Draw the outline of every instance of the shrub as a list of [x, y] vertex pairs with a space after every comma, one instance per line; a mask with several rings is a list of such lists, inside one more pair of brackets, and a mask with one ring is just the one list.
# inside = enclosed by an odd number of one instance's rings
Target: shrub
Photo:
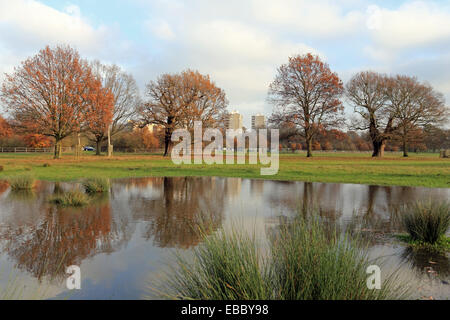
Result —
[[35, 179], [33, 176], [29, 175], [19, 175], [12, 177], [8, 178], [8, 183], [10, 184], [11, 188], [13, 191], [26, 190], [30, 190], [34, 187], [35, 183]]
[[86, 205], [89, 203], [89, 199], [87, 195], [84, 193], [80, 191], [76, 190], [77, 191], [72, 191], [60, 193], [54, 195], [49, 199], [49, 203], [50, 202], [57, 205], [65, 207], [81, 207]]
[[411, 205], [404, 207], [402, 219], [403, 219], [403, 225], [413, 241], [418, 241], [433, 244], [437, 242], [440, 238], [444, 236], [450, 225], [450, 204], [447, 202], [440, 202], [440, 203], [430, 201], [426, 202], [417, 202]]
[[83, 182], [83, 186], [86, 192], [91, 194], [94, 193], [104, 193], [109, 192], [110, 186], [110, 184], [109, 179], [103, 178], [90, 178], [92, 179], [88, 179]]

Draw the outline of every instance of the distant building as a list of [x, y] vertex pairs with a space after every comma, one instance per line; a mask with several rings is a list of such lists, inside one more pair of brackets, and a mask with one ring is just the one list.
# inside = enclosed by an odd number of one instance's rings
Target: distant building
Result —
[[252, 130], [263, 128], [267, 127], [266, 126], [266, 121], [265, 116], [261, 114], [257, 114], [257, 115], [252, 116]]
[[150, 134], [151, 133], [157, 132], [162, 129], [163, 129], [163, 126], [158, 124], [148, 124], [144, 126], [141, 126], [143, 125], [136, 123], [132, 123], [130, 120], [129, 123], [133, 125], [133, 131], [134, 131], [146, 128]]
[[226, 120], [226, 125], [227, 129], [237, 130], [241, 130], [243, 127], [243, 116], [236, 111], [234, 111], [230, 113], [229, 116]]

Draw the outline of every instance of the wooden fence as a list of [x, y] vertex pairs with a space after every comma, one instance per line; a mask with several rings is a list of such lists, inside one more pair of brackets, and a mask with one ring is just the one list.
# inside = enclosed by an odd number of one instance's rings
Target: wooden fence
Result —
[[[54, 148], [40, 148], [20, 147], [0, 147], [0, 153], [52, 153], [54, 152]], [[62, 150], [63, 154], [65, 152], [71, 152], [75, 150], [71, 147], [63, 147]]]

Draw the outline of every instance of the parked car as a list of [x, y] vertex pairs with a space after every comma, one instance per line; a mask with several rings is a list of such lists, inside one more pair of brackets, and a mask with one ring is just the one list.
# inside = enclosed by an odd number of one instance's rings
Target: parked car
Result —
[[85, 146], [83, 149], [83, 151], [95, 151], [95, 148], [90, 146]]

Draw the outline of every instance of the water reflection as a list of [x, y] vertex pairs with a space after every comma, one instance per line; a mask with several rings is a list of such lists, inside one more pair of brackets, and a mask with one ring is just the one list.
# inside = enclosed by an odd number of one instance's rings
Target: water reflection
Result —
[[148, 199], [144, 197], [129, 197], [129, 202], [134, 220], [140, 220], [150, 222], [146, 225], [143, 237], [148, 240], [152, 239], [155, 245], [165, 248], [170, 247], [189, 248], [198, 244], [201, 238], [200, 231], [201, 226], [208, 226], [208, 229], [214, 230], [221, 226], [224, 210], [224, 196], [227, 184], [214, 178], [187, 178], [160, 178], [152, 183], [153, 192], [157, 191], [159, 197]]
[[414, 249], [410, 247], [405, 247], [403, 251], [401, 256], [403, 260], [409, 263], [418, 273], [425, 274], [431, 277], [437, 277], [441, 279], [447, 279], [450, 275], [450, 263], [449, 259], [445, 253], [433, 252], [426, 250], [418, 249]]
[[25, 225], [17, 221], [13, 221], [2, 229], [1, 238], [4, 242], [3, 251], [16, 261], [17, 267], [30, 273], [35, 277], [39, 279], [45, 276], [58, 277], [65, 275], [65, 267], [73, 264], [80, 265], [83, 260], [102, 252], [113, 252], [121, 243], [122, 235], [112, 222], [110, 206], [104, 205], [86, 208], [82, 210], [62, 209], [55, 207], [47, 207], [42, 215], [39, 222], [33, 225]]
[[[127, 290], [121, 289], [116, 298], [128, 298], [138, 295], [140, 284], [150, 270], [157, 272], [152, 263], [162, 258], [169, 248], [191, 249], [200, 243], [199, 226], [206, 224], [213, 230], [221, 228], [225, 221], [236, 216], [252, 217], [261, 223], [269, 233], [276, 229], [279, 218], [288, 217], [299, 211], [306, 213], [315, 205], [323, 221], [344, 230], [362, 231], [368, 238], [372, 247], [377, 250], [388, 242], [392, 248], [392, 237], [384, 236], [402, 230], [397, 208], [409, 202], [424, 199], [444, 200], [449, 198], [450, 189], [436, 189], [294, 182], [272, 181], [206, 177], [184, 178], [156, 178], [122, 179], [113, 181], [110, 195], [97, 195], [89, 207], [81, 209], [62, 209], [48, 203], [47, 198], [53, 194], [81, 187], [77, 184], [63, 183], [39, 183], [32, 194], [16, 194], [0, 183], [0, 267], [13, 261], [16, 269], [37, 279], [51, 278], [62, 283], [65, 267], [72, 264], [81, 265], [87, 282], [84, 286], [95, 288], [91, 291], [85, 289], [82, 293], [84, 298], [105, 298], [104, 293], [125, 286]], [[450, 276], [450, 265], [448, 256], [432, 256], [412, 251], [403, 246], [395, 258], [420, 274], [427, 274], [430, 266], [445, 280]]]

